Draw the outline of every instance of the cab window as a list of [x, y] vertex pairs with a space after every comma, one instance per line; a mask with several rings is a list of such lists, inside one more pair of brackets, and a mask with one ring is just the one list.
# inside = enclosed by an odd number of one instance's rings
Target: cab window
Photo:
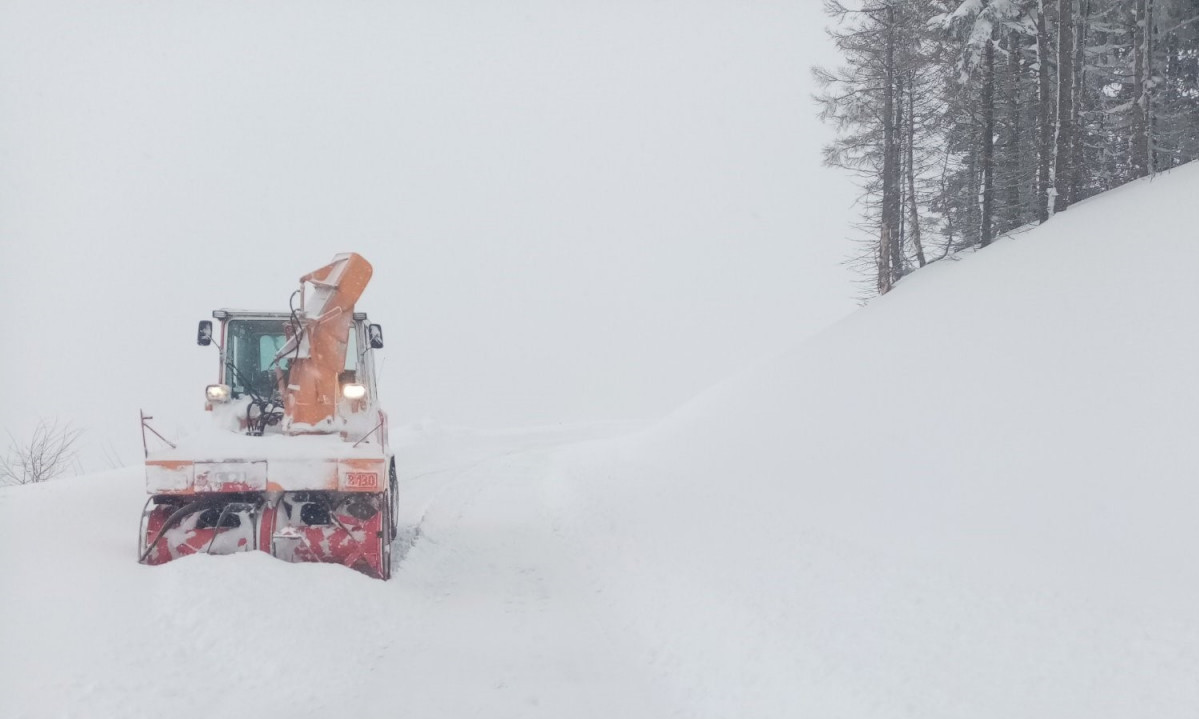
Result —
[[357, 329], [355, 325], [351, 325], [349, 331], [347, 346], [345, 365], [344, 370], [356, 371], [358, 366], [358, 357], [359, 351], [357, 341]]
[[[268, 399], [276, 390], [275, 366], [274, 359], [277, 352], [286, 343], [285, 320], [229, 320], [227, 328], [225, 383], [229, 385], [235, 398], [249, 394]], [[285, 370], [289, 361], [285, 358], [278, 363]]]

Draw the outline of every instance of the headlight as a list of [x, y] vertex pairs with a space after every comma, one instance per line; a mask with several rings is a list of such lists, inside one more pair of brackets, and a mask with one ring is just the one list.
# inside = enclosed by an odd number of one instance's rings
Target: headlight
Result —
[[209, 402], [216, 403], [225, 402], [229, 400], [230, 396], [230, 388], [222, 384], [215, 384], [206, 386], [206, 397]]
[[342, 394], [346, 399], [357, 400], [364, 398], [366, 394], [366, 389], [364, 385], [356, 383], [348, 383], [342, 386]]

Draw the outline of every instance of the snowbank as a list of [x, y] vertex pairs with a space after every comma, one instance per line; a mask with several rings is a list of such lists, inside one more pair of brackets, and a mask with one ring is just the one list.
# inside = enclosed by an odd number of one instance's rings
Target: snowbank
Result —
[[1040, 229], [910, 276], [892, 293], [801, 347], [713, 388], [648, 433], [618, 445], [585, 448], [563, 463], [556, 501], [591, 562], [610, 605], [641, 644], [643, 666], [656, 673], [691, 716], [1183, 717], [1199, 712], [1199, 523], [1199, 461], [1194, 450], [1199, 432], [1199, 335], [1195, 328], [1199, 165], [1082, 203]]

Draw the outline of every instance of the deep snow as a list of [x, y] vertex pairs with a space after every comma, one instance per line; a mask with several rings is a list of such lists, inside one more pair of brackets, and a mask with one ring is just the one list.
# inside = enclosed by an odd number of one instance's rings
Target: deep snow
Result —
[[641, 436], [602, 450], [581, 451], [568, 465], [570, 525], [590, 552], [611, 607], [643, 642], [642, 659], [690, 716], [753, 716], [1188, 717], [1199, 712], [1199, 526], [1194, 519], [1199, 500], [1199, 391], [1196, 281], [1199, 165], [1082, 202], [1044, 227], [917, 273], [888, 295], [811, 341], [714, 388]]
[[0, 544], [0, 717], [176, 717], [249, 716], [323, 719], [332, 716], [467, 717], [660, 716], [627, 637], [610, 634], [587, 581], [559, 544], [539, 494], [549, 446], [629, 430], [625, 425], [483, 433], [427, 425], [397, 433], [404, 478], [397, 575], [387, 584], [332, 565], [289, 565], [259, 553], [217, 557], [194, 557], [153, 568], [135, 564], [137, 513], [145, 498], [140, 468], [0, 491], [0, 521], [7, 537], [25, 538]]
[[0, 618], [0, 716], [205, 717], [223, 713], [276, 717], [377, 716], [858, 717], [1193, 717], [1199, 710], [1199, 580], [1195, 441], [1199, 429], [1195, 285], [1198, 165], [1082, 203], [1042, 228], [917, 273], [888, 295], [817, 337], [724, 382], [651, 427], [612, 425], [486, 433], [422, 423], [398, 432], [405, 526], [395, 579], [384, 584], [336, 567], [288, 565], [263, 556], [196, 557], [153, 568], [135, 564], [137, 512], [143, 499], [137, 470], [0, 491]]

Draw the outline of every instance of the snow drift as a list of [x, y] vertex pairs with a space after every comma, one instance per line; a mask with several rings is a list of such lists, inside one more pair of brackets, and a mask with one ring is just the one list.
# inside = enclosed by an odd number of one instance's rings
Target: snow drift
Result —
[[1039, 229], [914, 274], [888, 295], [799, 348], [717, 386], [644, 435], [612, 447], [581, 448], [560, 470], [568, 480], [558, 499], [589, 552], [610, 605], [643, 644], [642, 660], [692, 716], [1089, 716], [1194, 716], [1199, 709], [1199, 523], [1199, 459], [1194, 451], [1199, 430], [1199, 290], [1196, 286], [1199, 165], [1084, 202]]

